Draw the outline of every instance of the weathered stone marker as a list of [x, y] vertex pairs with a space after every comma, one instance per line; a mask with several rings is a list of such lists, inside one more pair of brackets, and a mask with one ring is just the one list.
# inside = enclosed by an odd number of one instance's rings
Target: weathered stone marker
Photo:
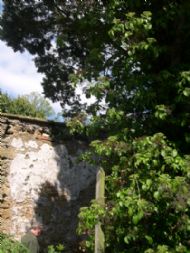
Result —
[[[103, 169], [101, 168], [100, 168], [97, 173], [96, 184], [96, 199], [97, 201], [100, 205], [104, 205], [105, 203], [105, 173]], [[103, 231], [99, 222], [95, 227], [95, 253], [104, 253], [105, 251], [105, 239]]]

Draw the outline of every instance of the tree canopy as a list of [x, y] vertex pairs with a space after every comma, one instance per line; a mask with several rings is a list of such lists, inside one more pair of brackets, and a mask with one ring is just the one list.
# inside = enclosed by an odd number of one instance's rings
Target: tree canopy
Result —
[[[38, 71], [46, 74], [42, 83], [45, 95], [55, 101], [61, 101], [63, 107], [66, 105], [78, 112], [85, 109], [89, 112], [95, 113], [99, 110], [103, 111], [102, 106], [106, 105], [106, 112], [115, 108], [123, 112], [124, 124], [129, 125], [141, 134], [162, 131], [172, 140], [178, 141], [184, 148], [189, 140], [189, 111], [189, 59], [190, 53], [189, 46], [189, 0], [176, 1], [170, 0], [157, 2], [152, 0], [134, 1], [57, 1], [23, 1], [14, 0], [12, 1], [4, 1], [4, 7], [1, 22], [1, 38], [16, 51], [28, 50], [31, 54], [35, 55], [35, 61]], [[89, 80], [84, 90], [87, 97], [95, 95], [97, 99], [96, 103], [88, 109], [82, 103], [76, 93], [76, 86], [83, 80]]]
[[[1, 38], [16, 51], [28, 50], [35, 57], [35, 61], [38, 71], [45, 74], [42, 84], [44, 89], [45, 95], [55, 101], [60, 101], [64, 109], [75, 116], [69, 123], [73, 130], [81, 131], [85, 130], [92, 139], [98, 139], [101, 132], [103, 139], [91, 142], [91, 148], [100, 158], [97, 163], [106, 170], [107, 178], [106, 207], [97, 215], [97, 206], [93, 205], [80, 214], [85, 227], [92, 228], [99, 217], [104, 225], [108, 252], [188, 252], [189, 246], [188, 236], [190, 220], [189, 195], [189, 182], [190, 114], [190, 50], [189, 46], [190, 36], [190, 0], [137, 0], [61, 1], [57, 0], [51, 1], [4, 0], [4, 7], [1, 22]], [[77, 90], [81, 86], [86, 97], [95, 96], [96, 101], [87, 106], [77, 95]], [[85, 158], [93, 163], [93, 154], [85, 154]], [[88, 119], [88, 124], [86, 124], [86, 114]]]

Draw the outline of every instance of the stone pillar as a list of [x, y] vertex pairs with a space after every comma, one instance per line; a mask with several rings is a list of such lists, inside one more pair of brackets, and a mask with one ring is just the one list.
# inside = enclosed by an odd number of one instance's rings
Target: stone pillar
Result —
[[[101, 169], [103, 168], [99, 169], [97, 173], [96, 184], [96, 198], [97, 202], [101, 205], [104, 205], [105, 203], [105, 173], [103, 169]], [[105, 251], [105, 239], [103, 231], [101, 227], [101, 223], [99, 222], [95, 227], [95, 253], [104, 253]]]

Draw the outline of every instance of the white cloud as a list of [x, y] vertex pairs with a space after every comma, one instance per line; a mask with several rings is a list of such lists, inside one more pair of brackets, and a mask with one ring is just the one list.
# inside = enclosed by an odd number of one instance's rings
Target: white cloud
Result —
[[[23, 53], [15, 52], [3, 42], [0, 40], [0, 87], [3, 91], [15, 96], [21, 95], [28, 94], [33, 91], [41, 93], [43, 92], [43, 87], [42, 89], [41, 83], [43, 76], [42, 74], [38, 73], [34, 63], [30, 54], [26, 52]], [[90, 104], [96, 101], [95, 97], [90, 97], [92, 98], [87, 99], [83, 91], [83, 87], [87, 85], [86, 81], [78, 86], [76, 90], [77, 94], [81, 96], [82, 102]], [[60, 103], [54, 103], [50, 102], [56, 113], [61, 111]]]
[[[30, 93], [30, 92], [34, 91], [42, 93], [43, 89], [40, 83], [41, 83], [43, 76], [37, 72], [36, 68], [32, 59], [32, 56], [26, 52], [22, 54], [18, 52], [15, 53], [11, 48], [6, 46], [5, 42], [0, 41], [0, 88], [9, 94], [13, 94], [16, 96]], [[56, 112], [61, 111], [61, 107], [60, 107], [59, 103], [53, 103], [52, 106]]]
[[3, 6], [2, 0], [0, 0], [0, 14], [2, 10], [2, 4]]
[[0, 42], [0, 84], [3, 88], [11, 91], [17, 95], [22, 94], [28, 93], [32, 91], [35, 91], [42, 92], [42, 88], [40, 84], [43, 76], [38, 73], [37, 72], [31, 56], [27, 53], [14, 53], [14, 51], [10, 48], [5, 45], [6, 44], [1, 41]]

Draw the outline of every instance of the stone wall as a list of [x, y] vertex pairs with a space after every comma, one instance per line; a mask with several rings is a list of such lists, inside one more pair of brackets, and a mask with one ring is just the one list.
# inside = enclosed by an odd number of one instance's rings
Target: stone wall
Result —
[[67, 129], [64, 124], [44, 121], [10, 115], [1, 114], [0, 119], [0, 194], [0, 231], [13, 235], [16, 239], [20, 239], [21, 235], [28, 229], [31, 221], [34, 217], [42, 222], [44, 226], [44, 230], [41, 239], [41, 244], [44, 249], [50, 244], [64, 243], [72, 253], [77, 247], [77, 243], [79, 239], [76, 234], [76, 229], [78, 220], [77, 217], [80, 207], [88, 205], [90, 201], [94, 196], [96, 170], [97, 169], [79, 160], [80, 156], [88, 148], [88, 144], [84, 137], [80, 136], [73, 137], [69, 134]]

